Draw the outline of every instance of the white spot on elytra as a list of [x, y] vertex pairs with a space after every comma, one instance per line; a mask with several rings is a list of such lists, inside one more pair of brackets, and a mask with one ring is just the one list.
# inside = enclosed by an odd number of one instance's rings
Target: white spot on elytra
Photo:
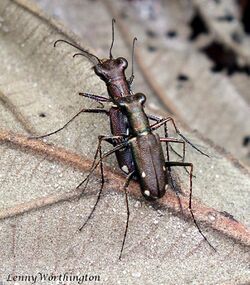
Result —
[[167, 191], [169, 185], [167, 183], [165, 186], [165, 191]]
[[150, 191], [149, 190], [145, 190], [144, 193], [146, 196], [150, 196]]
[[127, 165], [123, 165], [121, 169], [126, 173], [130, 173], [129, 172]]
[[126, 133], [126, 135], [129, 135], [129, 128], [127, 128]]
[[166, 171], [166, 169], [164, 165], [163, 167], [163, 171]]
[[145, 172], [142, 172], [141, 176], [143, 177], [141, 178], [145, 178], [146, 176]]

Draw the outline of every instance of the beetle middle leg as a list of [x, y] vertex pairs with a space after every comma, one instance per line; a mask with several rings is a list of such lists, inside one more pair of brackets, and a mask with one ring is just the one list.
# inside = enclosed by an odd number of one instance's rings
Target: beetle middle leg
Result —
[[189, 193], [189, 205], [188, 207], [193, 221], [196, 227], [201, 235], [211, 248], [215, 251], [217, 251], [216, 250], [213, 245], [209, 242], [207, 238], [203, 233], [198, 223], [195, 218], [192, 207], [192, 185], [193, 169], [193, 165], [192, 163], [184, 162], [172, 162], [169, 161], [165, 162], [166, 167], [171, 166], [179, 166], [184, 167], [182, 166], [189, 167], [190, 167], [189, 181], [190, 186]]
[[[166, 150], [167, 158], [168, 162], [170, 159], [169, 152], [169, 148], [180, 157], [182, 156], [180, 155], [179, 154], [179, 153], [174, 150], [168, 142], [166, 142]], [[158, 123], [162, 121], [162, 119], [157, 117], [158, 116], [150, 115], [151, 114], [147, 115], [148, 118], [152, 120], [157, 122]], [[164, 125], [164, 131], [165, 137], [169, 137], [168, 133], [167, 122], [165, 122]]]
[[[177, 127], [173, 118], [171, 117], [169, 117], [161, 119], [153, 115], [151, 115], [147, 116], [151, 119], [156, 121], [156, 123], [152, 125], [151, 124], [151, 129], [154, 130], [158, 129], [159, 128], [163, 125], [164, 126], [165, 136], [166, 137], [168, 137], [167, 127], [167, 123], [170, 122], [172, 123], [177, 134], [186, 142], [190, 145], [197, 151], [206, 156], [209, 157], [206, 153], [203, 152], [198, 148], [183, 135], [181, 133]], [[185, 142], [183, 145], [183, 151], [182, 162], [184, 162], [185, 158]], [[168, 142], [166, 142], [167, 150], [167, 160], [170, 161], [168, 149]], [[171, 147], [171, 151], [172, 149], [176, 155], [177, 154], [180, 158], [182, 156]], [[186, 167], [184, 167], [185, 171], [189, 174], [189, 173]], [[170, 171], [170, 168], [169, 169]]]
[[[167, 123], [169, 121], [165, 121], [164, 123], [163, 121], [165, 139], [166, 138], [168, 138], [165, 142], [166, 144], [166, 149], [167, 161], [170, 161], [170, 156], [169, 149], [175, 153], [178, 157], [180, 157], [182, 162], [186, 161], [185, 160], [185, 153], [186, 147], [185, 148], [185, 143], [183, 140], [183, 155], [180, 155], [169, 143], [169, 142], [173, 142], [178, 143], [182, 141], [180, 140], [176, 140], [173, 137], [171, 141], [169, 141], [170, 137], [169, 137]], [[149, 114], [148, 117], [150, 119], [157, 122], [158, 123], [160, 123], [164, 120], [156, 116], [152, 115]], [[171, 183], [173, 189], [175, 189], [174, 184], [171, 173], [171, 167], [168, 167], [169, 174]], [[178, 195], [177, 196], [179, 201], [180, 207], [181, 207], [180, 199]], [[189, 173], [185, 166], [184, 168], [188, 175]], [[162, 125], [158, 126], [161, 127]]]
[[[164, 128], [164, 132], [165, 138], [160, 141], [164, 141], [166, 144], [166, 149], [167, 161], [170, 161], [170, 156], [169, 149], [172, 151], [184, 161], [185, 159], [185, 143], [183, 143], [183, 153], [182, 157], [177, 151], [175, 151], [169, 143], [170, 142], [175, 142], [179, 143], [181, 141], [174, 138], [170, 138], [168, 132], [167, 122], [166, 120], [163, 124]], [[163, 119], [160, 118], [156, 116], [152, 115], [148, 114], [150, 115], [147, 115], [149, 119], [150, 119], [157, 122], [155, 123], [159, 123], [162, 122]], [[174, 182], [171, 173], [171, 168], [169, 165], [168, 170], [171, 184], [173, 189], [175, 189]], [[180, 199], [177, 193], [176, 191], [176, 194], [181, 208], [181, 206]], [[186, 171], [188, 172], [187, 169]]]
[[[170, 137], [165, 136], [165, 138], [160, 138], [161, 143], [162, 142], [166, 142], [166, 146], [169, 142], [178, 143], [182, 144], [183, 148], [182, 146], [182, 157], [179, 153], [175, 152], [176, 153], [182, 158], [182, 162], [186, 161], [185, 160], [186, 148], [185, 140], [184, 142], [183, 140]], [[170, 161], [169, 155], [167, 152], [167, 161]], [[184, 166], [185, 171], [186, 171], [188, 175], [189, 173], [186, 167]], [[171, 169], [169, 166], [169, 171], [171, 171]], [[193, 177], [195, 177], [194, 174]]]
[[[185, 160], [185, 142], [182, 140], [170, 137], [166, 137], [164, 138], [160, 138], [160, 141], [163, 142], [169, 143], [170, 142], [182, 144], [183, 148], [182, 148], [183, 150], [182, 151], [183, 153], [181, 157], [182, 157], [182, 162], [186, 161]], [[170, 160], [168, 155], [167, 160], [168, 161]]]
[[[165, 138], [160, 138], [161, 143], [162, 142], [166, 142], [166, 145], [170, 142], [178, 143], [183, 145], [183, 151], [182, 158], [182, 162], [184, 162], [185, 158], [185, 142], [183, 140], [169, 137], [163, 137]], [[166, 168], [168, 168], [169, 174], [171, 185], [174, 191], [175, 189], [176, 189], [175, 186], [172, 176], [171, 172], [171, 168], [170, 165]], [[183, 210], [181, 202], [179, 195], [179, 191], [176, 190], [175, 193], [177, 197], [180, 208], [183, 213]], [[167, 156], [167, 161], [170, 161], [169, 156]], [[185, 169], [188, 174], [190, 174], [189, 173], [185, 166], [184, 167]]]
[[[210, 156], [202, 151], [197, 147], [182, 134], [177, 127], [173, 118], [171, 117], [166, 117], [168, 118], [159, 119], [159, 121], [149, 127], [151, 127], [151, 130], [155, 130], [162, 126], [163, 125], [168, 122], [171, 122], [174, 128], [176, 133], [186, 142], [190, 145], [197, 151], [203, 155], [208, 157]], [[156, 117], [151, 115], [147, 116], [150, 118], [155, 117], [153, 118], [158, 118]]]

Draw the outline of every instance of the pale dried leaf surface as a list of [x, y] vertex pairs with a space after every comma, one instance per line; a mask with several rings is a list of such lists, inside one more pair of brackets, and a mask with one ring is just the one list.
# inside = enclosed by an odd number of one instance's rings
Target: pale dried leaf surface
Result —
[[[184, 214], [180, 212], [175, 195], [171, 193], [154, 207], [139, 197], [138, 185], [132, 182], [130, 202], [131, 220], [123, 260], [119, 262], [118, 257], [124, 230], [126, 218], [124, 195], [120, 190], [124, 180], [119, 173], [114, 157], [107, 160], [107, 182], [105, 191], [94, 217], [81, 234], [77, 230], [89, 213], [96, 198], [95, 194], [99, 185], [99, 177], [94, 177], [86, 194], [81, 200], [76, 199], [75, 187], [83, 178], [90, 166], [99, 134], [109, 134], [109, 124], [106, 117], [84, 114], [72, 123], [71, 127], [44, 142], [35, 142], [25, 139], [29, 134], [42, 134], [60, 127], [81, 108], [92, 107], [96, 104], [77, 95], [80, 90], [105, 95], [105, 88], [91, 70], [91, 64], [84, 58], [72, 59], [72, 48], [63, 45], [53, 49], [53, 42], [59, 38], [67, 38], [95, 51], [100, 57], [107, 54], [110, 36], [110, 12], [103, 3], [87, 1], [72, 1], [70, 13], [65, 13], [66, 1], [49, 1], [51, 10], [57, 2], [57, 13], [70, 16], [69, 23], [81, 19], [81, 41], [52, 20], [45, 17], [30, 2], [2, 0], [0, 6], [1, 27], [0, 32], [1, 55], [0, 62], [1, 154], [0, 225], [1, 279], [5, 282], [8, 274], [36, 274], [39, 270], [45, 273], [100, 274], [102, 284], [243, 284], [249, 282], [249, 232], [244, 225], [249, 225], [249, 174], [247, 170], [221, 150], [212, 147], [193, 133], [183, 130], [186, 135], [210, 155], [211, 160], [201, 156], [188, 147], [188, 160], [195, 164], [194, 194], [197, 200], [194, 204], [198, 220], [203, 221], [202, 226], [209, 239], [219, 251], [215, 254], [204, 242], [188, 217], [187, 202], [188, 177], [183, 170], [179, 173], [183, 190]], [[117, 33], [116, 49], [128, 58], [130, 53], [122, 36]], [[185, 51], [181, 51], [175, 65], [168, 59], [172, 65], [170, 77], [179, 72], [178, 66], [185, 57]], [[143, 82], [145, 76], [138, 71], [136, 88], [151, 88]], [[197, 59], [194, 51], [189, 54], [191, 67], [193, 61], [206, 65], [205, 58]], [[154, 57], [142, 49], [141, 54], [147, 58], [146, 64], [152, 63]], [[160, 106], [157, 99], [149, 95], [151, 106]], [[129, 30], [136, 26], [135, 36], [141, 28], [130, 20]], [[93, 21], [100, 20], [102, 29], [98, 30]], [[102, 43], [95, 40], [92, 33], [98, 33]], [[226, 211], [232, 215], [238, 222], [219, 211]], [[120, 2], [112, 5], [118, 12]], [[176, 94], [172, 91], [169, 98], [171, 102]], [[232, 88], [226, 82], [221, 88]], [[154, 66], [152, 73], [157, 70], [161, 66]], [[165, 116], [165, 110], [157, 110]]]

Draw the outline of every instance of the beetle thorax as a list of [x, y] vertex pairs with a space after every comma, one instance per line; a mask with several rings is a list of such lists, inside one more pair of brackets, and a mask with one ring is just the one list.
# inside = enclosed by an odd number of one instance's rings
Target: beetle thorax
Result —
[[138, 136], [140, 135], [147, 134], [150, 132], [150, 128], [148, 119], [144, 111], [143, 105], [145, 101], [145, 97], [143, 94], [137, 93], [139, 94], [131, 95], [122, 98], [118, 101], [120, 106], [122, 109], [125, 115], [127, 116], [131, 130], [131, 134], [134, 136]]

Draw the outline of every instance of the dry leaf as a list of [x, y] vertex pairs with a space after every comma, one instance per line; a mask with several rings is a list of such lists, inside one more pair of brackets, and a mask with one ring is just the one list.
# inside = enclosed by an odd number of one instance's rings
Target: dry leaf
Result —
[[[0, 44], [1, 48], [0, 67], [1, 130], [0, 134], [1, 150], [1, 198], [0, 215], [1, 221], [0, 248], [2, 264], [0, 271], [2, 283], [7, 283], [8, 275], [29, 275], [41, 272], [46, 274], [99, 275], [102, 284], [245, 284], [249, 281], [249, 252], [250, 234], [245, 225], [249, 224], [249, 173], [243, 166], [222, 150], [201, 139], [198, 135], [182, 128], [183, 133], [210, 155], [210, 159], [201, 156], [189, 147], [187, 159], [195, 164], [194, 195], [194, 211], [197, 219], [209, 240], [217, 249], [216, 254], [207, 246], [190, 219], [188, 209], [188, 177], [184, 171], [179, 171], [183, 193], [181, 197], [183, 212], [179, 207], [176, 195], [170, 192], [156, 204], [146, 203], [140, 195], [138, 184], [134, 181], [130, 186], [130, 225], [122, 262], [118, 262], [118, 258], [126, 222], [126, 211], [124, 194], [120, 191], [125, 180], [118, 170], [114, 157], [107, 160], [105, 171], [107, 180], [103, 196], [93, 218], [80, 234], [78, 229], [90, 212], [96, 198], [96, 192], [99, 188], [100, 176], [94, 176], [85, 195], [79, 201], [75, 189], [90, 167], [97, 142], [97, 135], [110, 133], [107, 118], [85, 114], [75, 120], [68, 128], [43, 142], [26, 139], [28, 135], [45, 133], [57, 129], [82, 108], [93, 107], [97, 104], [76, 95], [81, 91], [105, 94], [105, 87], [94, 74], [90, 63], [84, 58], [73, 60], [71, 47], [60, 45], [55, 49], [52, 44], [59, 38], [64, 38], [88, 48], [92, 45], [99, 57], [108, 52], [111, 18], [120, 13], [120, 2], [103, 1], [102, 3], [72, 1], [78, 10], [70, 10], [69, 16], [83, 13], [81, 27], [85, 36], [82, 41], [53, 20], [46, 17], [32, 4], [23, 0], [2, 0], [0, 4]], [[188, 103], [183, 99], [177, 104], [172, 100], [187, 88], [197, 95], [201, 82], [194, 79], [176, 93], [176, 83], [170, 81], [182, 71], [181, 67], [186, 58], [186, 50], [169, 49], [170, 56], [164, 56], [165, 47], [161, 47], [157, 54], [163, 53], [164, 60], [171, 68], [167, 70], [169, 78], [158, 77], [162, 64], [153, 66], [155, 56], [140, 47], [136, 55], [141, 72], [137, 71], [138, 86], [148, 87], [149, 106], [159, 106], [158, 101], [149, 94], [154, 92], [165, 96], [165, 84], [168, 97], [164, 99], [170, 111], [181, 114], [186, 124], [195, 119], [190, 109], [183, 113], [182, 107]], [[201, 65], [202, 71], [209, 64], [191, 45], [187, 69], [193, 79], [200, 70], [192, 68], [193, 62]], [[119, 51], [127, 57], [126, 40], [123, 20], [118, 26], [115, 55]], [[91, 37], [97, 18], [106, 34], [99, 33], [103, 44], [95, 46], [97, 42]], [[230, 96], [237, 96], [227, 78], [218, 81], [223, 92], [226, 87]], [[127, 29], [142, 31], [142, 26], [128, 18]], [[203, 79], [212, 86], [217, 79], [207, 71]], [[60, 15], [67, 2], [51, 1], [52, 9], [55, 2]], [[222, 98], [216, 102], [219, 112], [224, 102]], [[219, 88], [215, 88], [212, 98], [216, 97]], [[156, 112], [167, 115], [162, 108]], [[243, 119], [239, 115], [237, 123]], [[205, 96], [206, 92], [202, 91], [200, 95]], [[70, 16], [75, 21], [80, 19]], [[195, 99], [193, 106], [198, 104]], [[145, 73], [149, 68], [151, 73]]]

